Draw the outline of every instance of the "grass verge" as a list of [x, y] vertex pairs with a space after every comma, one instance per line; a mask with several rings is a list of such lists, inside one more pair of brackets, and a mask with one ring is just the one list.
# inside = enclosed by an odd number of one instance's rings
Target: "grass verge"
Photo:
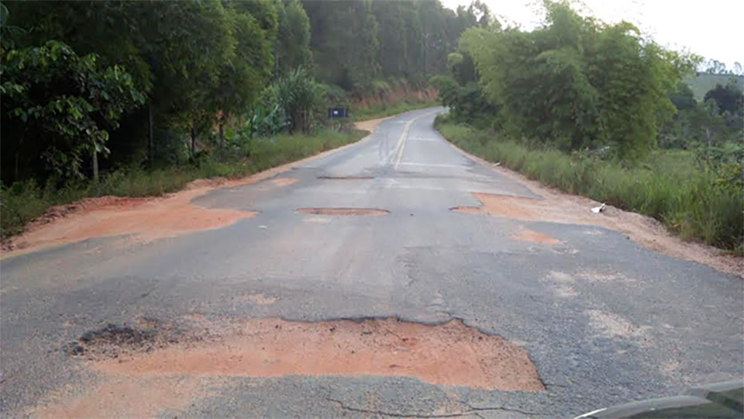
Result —
[[357, 141], [366, 135], [365, 131], [354, 130], [348, 134], [325, 130], [312, 135], [281, 135], [271, 138], [259, 138], [232, 150], [231, 157], [221, 161], [210, 157], [206, 158], [197, 165], [176, 166], [153, 170], [133, 169], [122, 169], [103, 176], [99, 183], [81, 182], [58, 188], [53, 180], [42, 186], [33, 181], [19, 182], [8, 187], [0, 186], [0, 239], [6, 239], [23, 231], [25, 225], [43, 214], [52, 206], [68, 204], [83, 198], [111, 195], [133, 197], [156, 196], [180, 190], [191, 180], [220, 177], [239, 178], [307, 157]]
[[641, 213], [653, 217], [686, 240], [700, 240], [708, 244], [740, 254], [744, 240], [744, 219], [743, 215], [744, 191], [734, 185], [724, 185], [713, 171], [700, 169], [693, 164], [692, 157], [682, 152], [659, 151], [649, 159], [650, 163], [628, 168], [615, 162], [602, 160], [590, 156], [570, 155], [554, 149], [547, 148], [535, 149], [513, 140], [502, 138], [496, 133], [485, 130], [479, 130], [438, 117], [435, 125], [445, 138], [464, 150], [492, 162], [499, 162], [504, 166], [521, 173], [529, 178], [569, 193], [581, 195], [627, 210]]
[[414, 110], [423, 109], [436, 106], [442, 106], [438, 101], [424, 101], [406, 100], [392, 105], [379, 104], [368, 108], [356, 110], [352, 109], [352, 117], [356, 120], [365, 120], [381, 118], [398, 114]]

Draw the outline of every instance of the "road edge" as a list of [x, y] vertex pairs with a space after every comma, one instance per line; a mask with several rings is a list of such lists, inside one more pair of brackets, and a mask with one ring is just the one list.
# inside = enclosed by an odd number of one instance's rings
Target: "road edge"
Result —
[[[659, 222], [653, 218], [642, 214], [613, 207], [613, 211], [617, 211], [621, 215], [637, 218], [649, 226], [654, 226], [655, 233], [661, 235], [665, 240], [671, 242], [673, 246], [666, 246], [656, 242], [650, 242], [641, 238], [630, 230], [612, 227], [604, 224], [596, 224], [600, 227], [606, 228], [624, 236], [646, 249], [673, 258], [701, 264], [724, 274], [729, 274], [744, 279], [744, 259], [733, 255], [726, 254], [723, 250], [697, 242], [686, 242], [676, 235], [672, 234]], [[538, 196], [558, 196], [566, 198], [579, 205], [585, 206], [587, 210], [603, 204], [585, 196], [570, 194], [559, 190], [530, 179], [520, 173], [501, 166], [497, 166], [486, 160], [463, 150], [449, 140], [439, 132], [442, 138], [459, 153], [473, 161], [513, 181], [519, 183]]]

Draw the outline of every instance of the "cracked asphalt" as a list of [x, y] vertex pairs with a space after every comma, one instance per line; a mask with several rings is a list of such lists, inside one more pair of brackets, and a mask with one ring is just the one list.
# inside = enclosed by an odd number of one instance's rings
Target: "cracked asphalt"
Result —
[[[632, 400], [673, 395], [690, 386], [741, 378], [744, 374], [744, 281], [692, 262], [674, 259], [640, 246], [614, 231], [592, 226], [521, 221], [453, 212], [449, 208], [481, 205], [472, 192], [539, 198], [529, 189], [460, 154], [433, 129], [432, 121], [442, 108], [408, 112], [383, 122], [374, 134], [355, 145], [308, 162], [277, 176], [298, 180], [277, 188], [265, 182], [213, 191], [191, 202], [202, 207], [260, 211], [259, 215], [224, 228], [142, 243], [115, 237], [89, 240], [2, 260], [0, 267], [0, 415], [21, 416], [56, 392], [84, 385], [99, 378], [62, 350], [67, 343], [109, 323], [130, 323], [144, 317], [167, 321], [195, 315], [232, 321], [268, 317], [307, 321], [395, 317], [434, 325], [455, 318], [488, 334], [497, 335], [527, 350], [547, 390], [539, 393], [495, 391], [433, 385], [408, 377], [350, 376], [204, 379], [207, 394], [180, 410], [161, 410], [160, 417], [459, 417], [565, 417]], [[378, 216], [332, 216], [295, 213], [300, 208], [378, 208], [390, 214]], [[559, 239], [561, 244], [553, 245], [516, 241], [509, 237], [524, 228]], [[260, 304], [238, 295], [261, 295], [272, 302]]]

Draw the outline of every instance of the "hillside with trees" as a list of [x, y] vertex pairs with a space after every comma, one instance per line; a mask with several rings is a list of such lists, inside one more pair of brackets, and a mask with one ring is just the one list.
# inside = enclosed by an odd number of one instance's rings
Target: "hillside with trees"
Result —
[[[462, 31], [489, 21], [488, 9], [478, 2], [454, 11], [443, 7], [439, 1], [190, 0], [174, 1], [114, 1], [39, 2], [17, 1], [1, 3], [2, 59], [2, 161], [3, 235], [11, 234], [50, 205], [84, 196], [110, 193], [121, 195], [162, 193], [179, 187], [191, 177], [243, 174], [264, 166], [254, 149], [267, 139], [286, 134], [312, 136], [332, 129], [350, 135], [348, 127], [331, 126], [326, 119], [326, 106], [351, 106], [352, 115], [376, 115], [423, 105], [434, 97], [427, 78], [446, 71], [447, 54], [455, 50]], [[152, 184], [146, 175], [169, 170], [189, 173], [173, 184]], [[32, 210], [12, 206], [12, 202], [39, 202]], [[146, 185], [131, 187], [131, 178], [141, 179]]]

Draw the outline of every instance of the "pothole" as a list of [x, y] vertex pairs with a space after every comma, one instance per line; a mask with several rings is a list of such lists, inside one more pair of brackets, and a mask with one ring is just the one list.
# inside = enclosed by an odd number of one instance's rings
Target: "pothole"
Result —
[[186, 329], [178, 328], [168, 323], [164, 323], [151, 319], [140, 319], [135, 326], [126, 325], [108, 324], [102, 328], [86, 332], [77, 340], [69, 343], [62, 348], [69, 356], [83, 357], [89, 360], [99, 360], [117, 358], [135, 353], [148, 352], [158, 348], [162, 348], [180, 342], [192, 341], [201, 339], [199, 335], [186, 333]]
[[389, 214], [389, 211], [380, 209], [368, 208], [303, 208], [295, 211], [297, 213], [304, 214], [321, 215], [344, 216], [360, 216], [364, 215], [375, 216], [379, 216]]
[[316, 178], [324, 180], [369, 180], [375, 178], [371, 176], [319, 176]]
[[500, 217], [527, 220], [531, 220], [539, 218], [535, 210], [541, 206], [540, 201], [530, 198], [505, 195], [478, 193], [472, 194], [482, 203], [482, 207], [457, 207], [451, 208], [452, 211], [470, 214], [474, 214], [491, 215]]
[[108, 374], [144, 378], [176, 376], [280, 377], [290, 375], [321, 376], [399, 376], [414, 377], [432, 384], [497, 390], [537, 392], [544, 390], [536, 369], [525, 350], [499, 337], [487, 335], [456, 320], [434, 326], [389, 319], [374, 319], [361, 321], [343, 320], [312, 323], [286, 321], [278, 319], [262, 319], [219, 327], [214, 339], [180, 342], [148, 351], [128, 352], [123, 356], [91, 362], [92, 369]]

